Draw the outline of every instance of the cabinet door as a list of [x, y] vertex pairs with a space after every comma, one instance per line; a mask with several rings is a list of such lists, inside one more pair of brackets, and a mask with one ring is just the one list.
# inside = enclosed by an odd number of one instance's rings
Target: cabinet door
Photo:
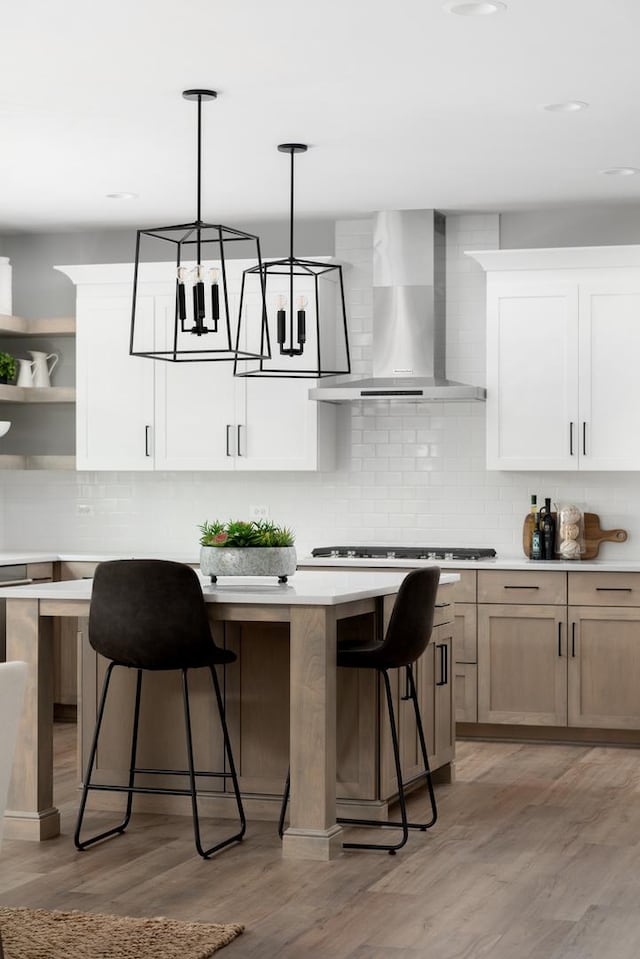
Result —
[[637, 427], [637, 411], [640, 406], [640, 323], [640, 279], [613, 279], [580, 285], [580, 420], [579, 424], [580, 468], [591, 470], [640, 470], [640, 432]]
[[564, 282], [544, 282], [510, 283], [488, 276], [487, 305], [487, 468], [503, 470], [541, 469], [574, 470], [578, 468], [578, 286]]
[[503, 723], [566, 726], [567, 719], [566, 607], [560, 606], [478, 605], [478, 722], [483, 723]]
[[454, 652], [454, 627], [452, 623], [436, 628], [432, 641], [434, 677], [433, 682], [434, 689], [433, 724], [433, 748], [430, 754], [430, 762], [433, 769], [439, 768], [453, 760], [455, 752], [455, 675]]
[[454, 624], [455, 628], [454, 659], [455, 663], [475, 663], [477, 659], [477, 608], [475, 603], [456, 603], [454, 608], [455, 612]]
[[[129, 344], [131, 309], [131, 287], [126, 284], [102, 284], [78, 288], [77, 314], [77, 468], [81, 470], [152, 470], [151, 434], [153, 419], [153, 390], [154, 362], [146, 358], [129, 356]], [[141, 296], [137, 315], [140, 323], [152, 327], [154, 322], [154, 299], [150, 296]]]
[[[235, 421], [235, 406], [236, 386], [230, 362], [207, 362], [155, 362], [156, 388], [155, 403], [154, 459], [156, 469], [177, 470], [228, 470], [234, 468], [234, 458], [237, 448], [237, 429]], [[174, 295], [154, 297], [156, 335], [160, 341], [167, 345], [173, 328], [175, 303]]]
[[610, 607], [569, 607], [568, 712], [569, 726], [622, 729], [640, 729], [640, 608]]
[[242, 411], [238, 416], [238, 442], [235, 469], [256, 470], [314, 470], [331, 467], [334, 461], [333, 444], [334, 436], [331, 423], [335, 417], [335, 410], [308, 398], [309, 389], [315, 384], [315, 380], [300, 379], [256, 378], [249, 377], [237, 380], [244, 385], [241, 396]]
[[456, 723], [476, 723], [478, 719], [477, 698], [477, 665], [473, 663], [455, 663], [455, 681]]

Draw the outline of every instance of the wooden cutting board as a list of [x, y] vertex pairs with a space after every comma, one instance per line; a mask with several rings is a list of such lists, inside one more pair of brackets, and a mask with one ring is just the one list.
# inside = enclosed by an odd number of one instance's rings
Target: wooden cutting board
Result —
[[[581, 555], [581, 559], [586, 560], [597, 557], [601, 542], [616, 542], [621, 543], [627, 541], [628, 533], [622, 529], [603, 530], [600, 526], [600, 517], [596, 514], [586, 512], [584, 516], [584, 526], [585, 552]], [[523, 549], [526, 556], [530, 558], [530, 543], [533, 521], [531, 514], [526, 515], [523, 526]], [[555, 511], [552, 515], [558, 520]], [[556, 552], [555, 558], [560, 558]]]

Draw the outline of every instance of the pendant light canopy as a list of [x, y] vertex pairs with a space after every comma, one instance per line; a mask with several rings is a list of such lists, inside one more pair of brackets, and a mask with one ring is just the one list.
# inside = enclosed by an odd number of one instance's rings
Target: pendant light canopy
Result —
[[[268, 343], [264, 296], [246, 300], [243, 306], [248, 328], [252, 329], [258, 348], [254, 350], [245, 342], [245, 350], [238, 351], [238, 330], [230, 317], [236, 312], [233, 291], [239, 287], [239, 275], [234, 283], [233, 259], [255, 259], [258, 272], [262, 269], [259, 238], [252, 234], [218, 224], [203, 222], [201, 209], [202, 139], [202, 103], [217, 98], [217, 92], [205, 89], [193, 89], [182, 92], [185, 99], [197, 102], [197, 210], [195, 222], [137, 230], [130, 346], [130, 354], [173, 362], [237, 360], [238, 356], [254, 360], [267, 358], [270, 353], [260, 350], [260, 343]], [[165, 322], [157, 322], [150, 294], [160, 292], [159, 282], [175, 281], [175, 299], [168, 304]]]
[[246, 269], [243, 274], [241, 291], [238, 343], [248, 334], [249, 305], [264, 298], [266, 305], [266, 320], [261, 327], [260, 353], [267, 355], [252, 358], [238, 353], [234, 367], [234, 375], [282, 378], [317, 378], [350, 373], [350, 359], [342, 269], [340, 265], [323, 260], [302, 259], [294, 256], [294, 157], [307, 151], [307, 145], [298, 143], [282, 143], [277, 150], [290, 155], [290, 249], [288, 257]]

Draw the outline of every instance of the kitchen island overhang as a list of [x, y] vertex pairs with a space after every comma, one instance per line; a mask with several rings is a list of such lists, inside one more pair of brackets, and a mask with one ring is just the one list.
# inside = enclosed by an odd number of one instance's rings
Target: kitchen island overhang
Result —
[[[404, 573], [298, 571], [287, 585], [229, 579], [214, 586], [202, 582], [212, 628], [221, 623], [283, 623], [288, 625], [290, 653], [289, 686], [290, 699], [289, 728], [292, 792], [291, 823], [284, 837], [283, 856], [292, 858], [329, 859], [341, 852], [341, 828], [336, 822], [336, 640], [339, 621], [374, 613], [386, 622]], [[29, 665], [27, 700], [21, 725], [6, 823], [7, 837], [40, 840], [60, 833], [60, 815], [53, 803], [52, 701], [53, 621], [59, 617], [87, 619], [91, 593], [91, 580], [30, 585], [0, 592], [0, 597], [7, 599], [7, 654], [10, 659], [24, 659]], [[457, 582], [457, 574], [442, 573], [441, 587]]]

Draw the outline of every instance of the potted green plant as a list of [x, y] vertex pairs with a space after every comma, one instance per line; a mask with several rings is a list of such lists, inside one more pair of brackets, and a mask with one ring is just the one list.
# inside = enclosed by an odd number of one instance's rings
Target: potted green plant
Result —
[[15, 378], [16, 370], [16, 361], [14, 357], [9, 354], [4, 352], [0, 352], [0, 383], [5, 384], [11, 381]]
[[217, 521], [204, 523], [199, 526], [201, 533], [200, 543], [201, 547], [200, 564], [201, 572], [211, 577], [211, 581], [215, 583], [219, 575], [249, 576], [276, 576], [279, 583], [286, 583], [288, 577], [295, 572], [297, 560], [293, 532], [286, 527], [279, 526], [266, 520], [252, 521], [232, 520], [224, 522]]

